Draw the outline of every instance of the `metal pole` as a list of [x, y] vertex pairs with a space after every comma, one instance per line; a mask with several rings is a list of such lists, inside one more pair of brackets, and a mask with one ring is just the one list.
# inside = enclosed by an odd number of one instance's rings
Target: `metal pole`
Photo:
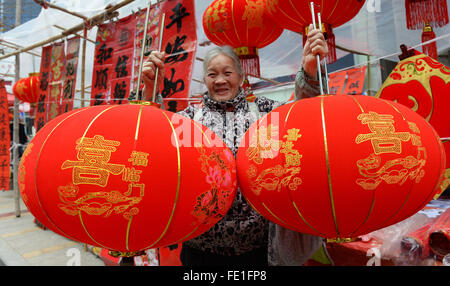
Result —
[[[320, 92], [322, 96], [324, 94], [322, 80], [321, 72], [320, 57], [318, 54], [316, 57], [317, 59], [317, 61], [318, 75], [319, 78]], [[316, 29], [316, 24], [314, 8], [314, 2], [310, 2], [312, 18], [314, 29]]]
[[[18, 183], [18, 172], [19, 156], [18, 152], [19, 136], [19, 99], [15, 96], [14, 103], [13, 131], [13, 149], [12, 147], [13, 155], [13, 186], [15, 205], [15, 213], [16, 217], [20, 217], [20, 197]], [[22, 0], [16, 0], [16, 16], [15, 26], [19, 26], [21, 22], [21, 18]], [[17, 82], [20, 78], [20, 54], [15, 55], [15, 81]]]
[[[161, 21], [160, 34], [159, 39], [159, 43], [158, 52], [161, 52], [162, 46], [163, 35], [165, 19], [165, 13], [163, 13]], [[157, 85], [159, 68], [157, 67], [156, 66], [155, 73], [155, 77], [154, 88], [153, 92], [152, 101], [155, 102], [157, 93]]]
[[139, 67], [138, 74], [138, 78], [136, 90], [136, 94], [139, 101], [143, 97], [139, 95], [139, 91], [141, 82], [141, 77], [143, 61], [144, 54], [146, 45], [146, 41], [148, 25], [149, 18], [151, 7], [151, 0], [149, 0], [147, 9], [144, 27], [144, 32], [141, 46], [141, 50]]
[[[327, 94], [330, 94], [329, 87], [329, 81], [328, 77], [327, 64], [326, 59], [325, 57], [324, 65], [324, 69], [326, 80], [325, 79], [326, 83], [326, 86]], [[321, 13], [318, 13], [318, 17], [319, 27], [321, 30], [322, 26], [321, 17]]]

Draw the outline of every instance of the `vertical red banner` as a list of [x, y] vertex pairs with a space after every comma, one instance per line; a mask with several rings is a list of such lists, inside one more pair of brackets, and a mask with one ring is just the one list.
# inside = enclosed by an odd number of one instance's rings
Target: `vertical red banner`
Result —
[[62, 103], [59, 114], [61, 114], [73, 110], [73, 100], [75, 92], [76, 80], [77, 77], [78, 59], [80, 44], [80, 37], [75, 37], [67, 40], [67, 48], [65, 64], [64, 72], [65, 72], [63, 88], [62, 95]]
[[342, 94], [343, 89], [345, 84], [346, 76], [347, 75], [346, 71], [339, 71], [341, 72], [337, 72], [329, 74], [329, 88], [330, 94]]
[[50, 75], [49, 88], [47, 112], [47, 122], [59, 115], [61, 104], [61, 93], [64, 82], [64, 78], [65, 54], [65, 42], [53, 44], [52, 50], [52, 54], [50, 66]]
[[120, 104], [127, 103], [127, 99], [131, 88], [134, 42], [136, 27], [136, 16], [132, 14], [116, 22], [100, 25], [97, 34], [97, 45], [95, 50], [91, 98], [91, 105], [112, 104]]
[[46, 118], [47, 110], [47, 99], [49, 91], [49, 83], [50, 69], [52, 45], [48, 46], [42, 48], [41, 62], [40, 69], [40, 74], [39, 99], [37, 105], [35, 117], [34, 121], [36, 132], [40, 130], [44, 126], [47, 121], [47, 116]]
[[[175, 99], [172, 101], [165, 101], [165, 109], [172, 111], [178, 111], [187, 107], [187, 100], [181, 100], [189, 98], [189, 90], [197, 42], [194, 1], [190, 0], [174, 0], [172, 1], [166, 1], [159, 4], [160, 11], [156, 10], [153, 11], [161, 16], [165, 12], [165, 19], [162, 46], [162, 50], [166, 52], [164, 84], [160, 91], [163, 98], [168, 99]], [[149, 27], [148, 37], [145, 44], [153, 50], [159, 49], [159, 39], [161, 22], [159, 22], [160, 16], [158, 21], [150, 22]], [[145, 20], [145, 12], [144, 17], [138, 16], [138, 27], [142, 27]], [[143, 36], [139, 32], [140, 38], [135, 42], [140, 43]]]
[[349, 94], [353, 95], [358, 94], [362, 94], [365, 78], [366, 66], [363, 66], [365, 67], [347, 70], [347, 83], [344, 91], [343, 94]]
[[11, 142], [10, 133], [9, 118], [8, 109], [7, 92], [5, 88], [4, 81], [0, 79], [0, 190], [9, 190], [10, 188], [9, 184], [10, 172], [10, 146]]

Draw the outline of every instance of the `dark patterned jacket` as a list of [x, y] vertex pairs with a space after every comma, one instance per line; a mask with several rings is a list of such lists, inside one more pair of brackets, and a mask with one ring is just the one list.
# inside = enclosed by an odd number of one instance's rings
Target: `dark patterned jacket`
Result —
[[[238, 189], [237, 195], [228, 213], [212, 228], [203, 234], [184, 243], [185, 245], [203, 251], [223, 255], [239, 255], [262, 247], [266, 248], [268, 244], [268, 233], [269, 225], [268, 221], [251, 208]], [[203, 107], [191, 106], [178, 113], [192, 119], [197, 118], [196, 113], [201, 112], [200, 122], [218, 135], [227, 145], [236, 157], [236, 155], [240, 141], [249, 127], [257, 120], [256, 116], [250, 112], [249, 106], [242, 88], [234, 99], [223, 102], [218, 102], [210, 98], [207, 92], [203, 97]], [[295, 91], [296, 99], [311, 97], [319, 94], [318, 81], [313, 81], [300, 69], [296, 76]], [[260, 113], [267, 113], [284, 104], [264, 97], [257, 97], [255, 101]]]

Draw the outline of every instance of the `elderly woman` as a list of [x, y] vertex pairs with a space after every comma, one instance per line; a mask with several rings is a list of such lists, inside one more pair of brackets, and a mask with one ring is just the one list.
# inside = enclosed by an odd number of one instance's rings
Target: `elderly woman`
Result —
[[[238, 189], [236, 198], [226, 216], [208, 231], [198, 237], [184, 243], [180, 258], [184, 266], [205, 266], [221, 265], [226, 266], [248, 265], [255, 266], [280, 265], [301, 265], [320, 245], [320, 238], [308, 236], [285, 229], [269, 222], [252, 209]], [[254, 104], [249, 104], [246, 100], [246, 96], [241, 86], [244, 78], [239, 59], [231, 47], [218, 47], [209, 51], [204, 60], [204, 80], [207, 90], [203, 97], [203, 107], [190, 106], [179, 113], [203, 124], [219, 135], [236, 156], [237, 150], [241, 139], [252, 123], [256, 121], [259, 116], [253, 113], [266, 113], [283, 104], [263, 97], [257, 97]], [[313, 29], [311, 25], [307, 39], [303, 49], [302, 62], [302, 67], [297, 74], [295, 84], [295, 93], [296, 99], [315, 96], [319, 94], [316, 57], [318, 53], [322, 59], [328, 52], [327, 46], [321, 31]], [[144, 100], [151, 100], [153, 91], [156, 66], [159, 70], [157, 87], [161, 87], [164, 77], [164, 60], [165, 54], [153, 51], [144, 63], [142, 74], [145, 87], [143, 91]]]

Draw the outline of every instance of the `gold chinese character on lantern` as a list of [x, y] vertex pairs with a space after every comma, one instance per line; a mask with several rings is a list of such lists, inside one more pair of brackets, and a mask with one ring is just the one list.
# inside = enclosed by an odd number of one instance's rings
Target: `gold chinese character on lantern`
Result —
[[144, 152], [134, 151], [133, 151], [128, 161], [132, 163], [132, 165], [137, 166], [145, 166], [145, 168], [148, 164], [148, 158], [149, 154]]
[[360, 114], [357, 118], [361, 121], [362, 124], [367, 124], [372, 133], [366, 134], [359, 134], [354, 141], [358, 144], [370, 140], [375, 154], [388, 153], [394, 153], [399, 154], [402, 152], [401, 143], [404, 142], [409, 141], [411, 137], [410, 133], [406, 132], [395, 132], [393, 116], [388, 114], [380, 114], [370, 111], [372, 112]]
[[125, 167], [125, 165], [109, 163], [112, 153], [116, 151], [116, 147], [120, 145], [120, 142], [111, 140], [105, 140], [103, 136], [99, 135], [96, 135], [92, 138], [83, 137], [77, 140], [76, 150], [78, 150], [77, 157], [78, 161], [67, 160], [62, 164], [61, 169], [64, 170], [69, 168], [73, 168], [72, 177], [74, 185], [83, 184], [91, 184], [103, 187], [107, 186], [108, 179], [110, 174], [117, 175], [121, 174]]

